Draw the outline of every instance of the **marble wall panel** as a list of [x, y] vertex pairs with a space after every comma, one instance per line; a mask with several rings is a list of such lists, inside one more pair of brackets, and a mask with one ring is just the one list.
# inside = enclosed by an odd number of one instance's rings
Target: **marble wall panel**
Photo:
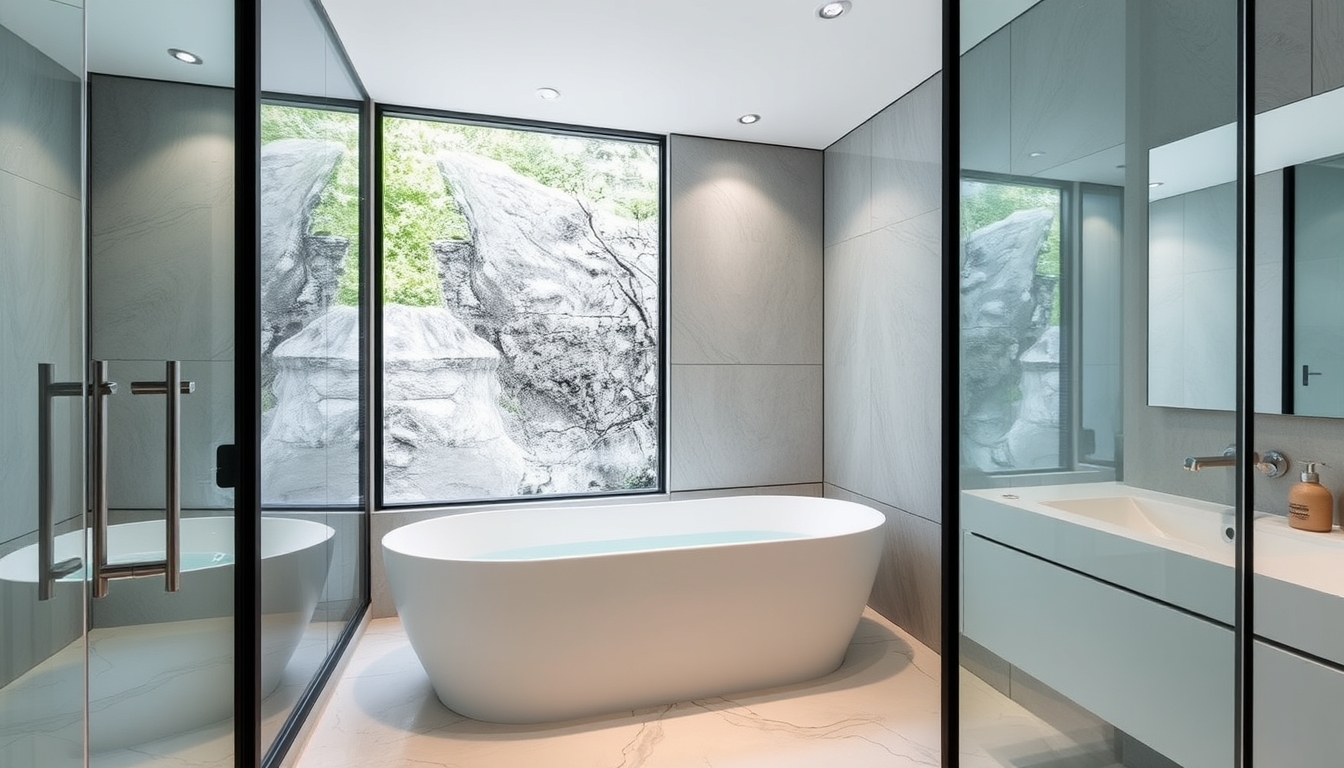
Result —
[[929, 120], [928, 115], [941, 113], [941, 75], [936, 74], [876, 115], [870, 122], [872, 134], [872, 180], [871, 229], [877, 229], [933, 211], [941, 206], [941, 123]]
[[[119, 385], [117, 394], [108, 398], [109, 481], [108, 485], [109, 505], [119, 509], [164, 509], [165, 418], [165, 397], [158, 395], [131, 395], [131, 381], [163, 381], [165, 371], [162, 362], [112, 360], [108, 362], [110, 379]], [[215, 483], [216, 446], [233, 442], [234, 410], [234, 367], [231, 362], [185, 361], [182, 366], [182, 379], [195, 382], [195, 393], [180, 395], [181, 489], [183, 506], [198, 509], [233, 509], [233, 489], [219, 489]]]
[[669, 491], [816, 482], [822, 479], [822, 365], [673, 365], [670, 378], [669, 433]]
[[1124, 59], [1125, 5], [1107, 0], [1085, 0], [1071, 3], [1046, 3], [1029, 11], [1011, 23], [1011, 157], [1013, 173], [1029, 175], [1124, 143], [1125, 77]]
[[821, 362], [821, 303], [822, 299], [821, 224], [822, 154], [817, 151], [674, 135], [670, 141], [671, 343], [672, 363], [765, 363], [816, 364]]
[[1336, 0], [1312, 0], [1312, 64], [1311, 93], [1318, 94], [1344, 86], [1344, 5]]
[[941, 525], [828, 483], [825, 487], [825, 497], [856, 502], [876, 509], [886, 516], [883, 555], [869, 601], [870, 606], [932, 648], [939, 648], [942, 636], [941, 619]]
[[961, 61], [961, 162], [963, 167], [970, 170], [1005, 174], [1011, 171], [1010, 123], [1001, 117], [1009, 114], [1011, 93], [1010, 44], [1010, 28], [1004, 27], [963, 55]]
[[859, 126], [825, 150], [824, 187], [824, 246], [830, 246], [871, 230], [872, 214], [872, 121]]
[[91, 176], [90, 207], [92, 291], [92, 354], [97, 359], [146, 360], [228, 360], [233, 355], [233, 98], [230, 90], [175, 83], [97, 76], [90, 83]]
[[1256, 112], [1263, 112], [1312, 95], [1312, 0], [1260, 0], [1256, 3], [1255, 90]]
[[81, 195], [81, 85], [76, 77], [3, 26], [0, 26], [0, 114], [7, 117], [0, 121], [0, 169], [75, 199]]
[[1236, 4], [1217, 0], [1154, 0], [1132, 6], [1140, 16], [1139, 27], [1141, 33], [1134, 42], [1135, 49], [1130, 57], [1140, 69], [1142, 110], [1131, 110], [1143, 119], [1143, 150], [1158, 146], [1235, 121], [1236, 116], [1237, 30]]

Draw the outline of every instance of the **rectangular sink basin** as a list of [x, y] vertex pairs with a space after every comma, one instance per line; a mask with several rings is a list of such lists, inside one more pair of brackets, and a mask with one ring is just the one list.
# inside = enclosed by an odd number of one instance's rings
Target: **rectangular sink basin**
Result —
[[1232, 509], [1219, 511], [1135, 496], [1111, 496], [1104, 497], [1065, 499], [1041, 501], [1042, 505], [1100, 522], [1121, 527], [1140, 535], [1182, 542], [1194, 546], [1217, 551], [1231, 549], [1234, 534]]

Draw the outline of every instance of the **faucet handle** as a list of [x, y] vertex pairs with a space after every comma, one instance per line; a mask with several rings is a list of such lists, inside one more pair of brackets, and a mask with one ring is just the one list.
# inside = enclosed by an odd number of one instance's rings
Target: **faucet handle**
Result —
[[1256, 469], [1264, 474], [1269, 478], [1277, 478], [1286, 474], [1290, 463], [1285, 454], [1277, 450], [1270, 450], [1261, 455], [1256, 455], [1254, 465]]

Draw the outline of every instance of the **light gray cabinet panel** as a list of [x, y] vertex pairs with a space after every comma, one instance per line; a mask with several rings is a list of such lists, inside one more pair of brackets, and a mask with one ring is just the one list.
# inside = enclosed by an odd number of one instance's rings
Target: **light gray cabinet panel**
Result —
[[1340, 728], [1340, 702], [1344, 701], [1344, 672], [1257, 641], [1254, 653], [1253, 759], [1255, 765], [1271, 765], [1277, 768], [1317, 768], [1339, 764], [1340, 755], [1344, 753], [1344, 729]]
[[1009, 112], [1011, 78], [1010, 65], [1010, 28], [1004, 27], [961, 57], [961, 162], [963, 169], [1006, 174], [1011, 171], [1010, 156], [1009, 122], [1005, 117]]
[[1319, 94], [1344, 86], [1344, 3], [1340, 0], [1314, 0], [1312, 14], [1312, 94]]
[[1032, 175], [1125, 142], [1125, 5], [1108, 0], [1087, 0], [1083, 2], [1046, 4], [1026, 13], [1011, 24], [1011, 167], [1014, 174]]
[[1142, 22], [1140, 38], [1130, 41], [1130, 54], [1142, 63], [1142, 112], [1145, 123], [1145, 148], [1152, 148], [1232, 122], [1236, 119], [1237, 27], [1236, 4], [1222, 0], [1150, 0], [1141, 5]]
[[1311, 96], [1312, 66], [1312, 0], [1258, 0], [1256, 7], [1256, 112], [1262, 112]]
[[670, 148], [671, 354], [673, 364], [745, 363], [820, 364], [822, 353], [822, 152], [811, 150], [678, 136], [672, 136]]

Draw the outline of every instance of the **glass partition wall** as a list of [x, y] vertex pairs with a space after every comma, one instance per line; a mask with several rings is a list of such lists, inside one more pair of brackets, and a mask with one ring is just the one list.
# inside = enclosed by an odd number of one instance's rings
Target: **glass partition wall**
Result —
[[[1237, 97], [1239, 4], [1233, 0], [1052, 0], [988, 3], [961, 0], [960, 9], [959, 138], [960, 260], [957, 286], [960, 393], [955, 527], [960, 589], [956, 728], [961, 765], [1173, 766], [1219, 768], [1237, 765], [1238, 557], [1239, 330]], [[1277, 504], [1264, 509], [1283, 512], [1284, 481], [1273, 480]], [[997, 200], [985, 196], [986, 179], [999, 186]]]
[[[0, 524], [0, 758], [5, 768], [277, 764], [367, 600], [363, 354], [367, 323], [362, 279], [367, 153], [363, 96], [315, 5], [306, 0], [148, 9], [140, 4], [65, 4], [17, 0], [0, 3], [0, 305], [0, 415], [8, 440], [0, 468], [11, 503]], [[286, 103], [261, 109], [256, 69], [258, 12], [263, 13], [271, 87]], [[323, 334], [318, 321], [354, 314], [349, 335]], [[275, 459], [262, 477], [258, 455]]]

